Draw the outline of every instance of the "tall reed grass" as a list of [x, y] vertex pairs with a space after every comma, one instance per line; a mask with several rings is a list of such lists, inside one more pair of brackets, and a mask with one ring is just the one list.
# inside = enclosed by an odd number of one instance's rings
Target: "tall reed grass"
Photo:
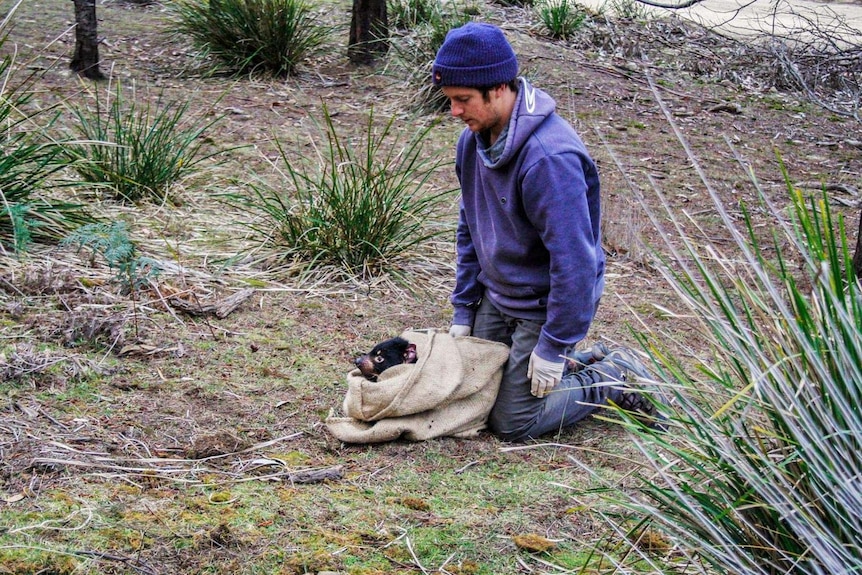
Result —
[[[750, 179], [759, 203], [754, 210], [744, 206], [741, 227], [726, 208], [674, 125], [723, 225], [730, 243], [704, 241], [695, 221], [678, 215], [668, 207], [652, 221], [661, 232], [666, 255], [658, 265], [711, 353], [692, 366], [690, 360], [660, 344], [662, 333], [643, 331], [642, 343], [651, 352], [658, 380], [676, 397], [669, 433], [659, 434], [630, 422], [630, 427], [646, 461], [634, 489], [622, 492], [609, 484], [604, 496], [627, 511], [626, 520], [605, 516], [618, 535], [632, 544], [623, 561], [619, 552], [605, 555], [614, 572], [637, 572], [645, 566], [662, 573], [707, 573], [820, 575], [858, 572], [862, 563], [862, 457], [862, 289], [853, 272], [842, 218], [834, 216], [827, 193], [806, 197], [794, 187], [786, 170], [787, 212], [773, 204], [754, 176]], [[639, 544], [652, 529], [660, 532], [672, 543], [669, 553], [659, 558]], [[740, 170], [749, 170], [740, 159]]]

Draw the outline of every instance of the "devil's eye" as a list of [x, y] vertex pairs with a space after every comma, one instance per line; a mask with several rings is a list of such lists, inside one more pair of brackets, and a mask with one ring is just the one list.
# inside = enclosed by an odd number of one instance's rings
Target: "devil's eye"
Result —
[[379, 356], [375, 356], [373, 360], [376, 363], [381, 363], [385, 360], [384, 359], [383, 357], [378, 355]]

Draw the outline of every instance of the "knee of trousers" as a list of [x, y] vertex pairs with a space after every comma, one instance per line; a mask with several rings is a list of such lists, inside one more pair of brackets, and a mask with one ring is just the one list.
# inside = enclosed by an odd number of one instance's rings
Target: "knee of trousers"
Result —
[[522, 417], [518, 418], [513, 414], [509, 413], [502, 413], [501, 410], [493, 409], [488, 420], [488, 426], [490, 431], [499, 438], [505, 441], [516, 442], [521, 442], [531, 439], [539, 414], [536, 414], [528, 419]]

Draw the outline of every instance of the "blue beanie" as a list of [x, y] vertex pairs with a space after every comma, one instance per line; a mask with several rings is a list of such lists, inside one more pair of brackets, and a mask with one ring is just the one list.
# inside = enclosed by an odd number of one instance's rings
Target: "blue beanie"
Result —
[[471, 22], [448, 32], [444, 42], [438, 51], [432, 69], [432, 83], [441, 86], [487, 87], [509, 82], [518, 76], [518, 63], [514, 51], [499, 28], [490, 24]]

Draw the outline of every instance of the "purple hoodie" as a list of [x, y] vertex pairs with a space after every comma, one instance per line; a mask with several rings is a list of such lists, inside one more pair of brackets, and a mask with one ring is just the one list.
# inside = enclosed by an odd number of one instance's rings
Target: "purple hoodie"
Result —
[[598, 172], [583, 143], [571, 125], [555, 113], [555, 102], [548, 94], [533, 87], [522, 77], [503, 152], [495, 162], [484, 153], [482, 140], [468, 129], [463, 130], [457, 145], [456, 168], [462, 194], [457, 240], [457, 264], [456, 285], [451, 297], [455, 324], [472, 325], [477, 302], [485, 296], [503, 313], [517, 318], [545, 321], [535, 352], [545, 360], [560, 361], [559, 356], [586, 336], [604, 285], [605, 256], [601, 246], [600, 219], [600, 188]]

